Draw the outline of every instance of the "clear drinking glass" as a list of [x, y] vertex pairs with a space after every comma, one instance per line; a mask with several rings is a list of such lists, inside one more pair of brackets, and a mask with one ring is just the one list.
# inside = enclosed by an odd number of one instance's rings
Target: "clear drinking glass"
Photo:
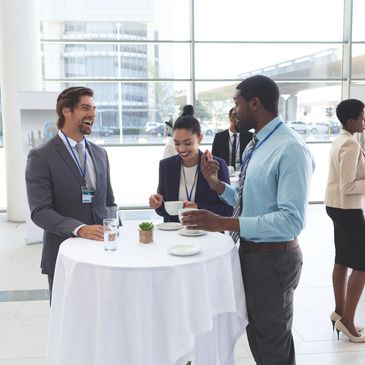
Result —
[[104, 236], [104, 249], [107, 251], [115, 251], [117, 248], [118, 222], [117, 219], [113, 218], [107, 218], [103, 220]]
[[106, 218], [113, 218], [117, 220], [118, 235], [119, 237], [119, 222], [120, 224], [119, 215], [119, 207], [117, 206], [107, 206], [106, 209]]

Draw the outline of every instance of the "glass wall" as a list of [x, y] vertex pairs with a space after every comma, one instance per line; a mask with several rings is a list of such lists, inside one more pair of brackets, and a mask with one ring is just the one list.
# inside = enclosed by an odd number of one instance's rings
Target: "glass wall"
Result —
[[[301, 1], [283, 0], [279, 2], [228, 0], [224, 2], [201, 0], [40, 0], [42, 61], [44, 90], [57, 91], [72, 85], [85, 85], [94, 88], [97, 108], [97, 118], [91, 138], [98, 144], [110, 146], [123, 157], [133, 153], [141, 170], [143, 165], [153, 166], [162, 155], [162, 147], [166, 142], [164, 121], [176, 119], [185, 103], [194, 104], [197, 118], [203, 123], [204, 141], [208, 148], [216, 132], [228, 128], [228, 111], [233, 105], [232, 98], [236, 84], [249, 75], [265, 74], [278, 82], [281, 91], [280, 112], [287, 125], [298, 132], [312, 146], [317, 162], [327, 160], [327, 155], [319, 152], [318, 143], [330, 143], [340, 130], [340, 125], [335, 115], [336, 104], [344, 97], [365, 98], [365, 26], [362, 16], [365, 10], [364, 0], [311, 0]], [[118, 202], [124, 205], [126, 193], [136, 197], [135, 204], [145, 206], [148, 194], [155, 191], [157, 180], [155, 176], [150, 186], [144, 185], [143, 197], [134, 185], [116, 189]], [[153, 145], [161, 154], [147, 153], [146, 148], [133, 147]], [[323, 194], [323, 187], [311, 195], [311, 200], [319, 200]], [[120, 169], [124, 159], [112, 159], [118, 166], [111, 167]], [[321, 182], [325, 177], [327, 162], [321, 170]]]

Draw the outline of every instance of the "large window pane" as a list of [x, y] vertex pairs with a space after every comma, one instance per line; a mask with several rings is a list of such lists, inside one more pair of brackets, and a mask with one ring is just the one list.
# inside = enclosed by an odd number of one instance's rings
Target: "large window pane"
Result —
[[365, 8], [365, 4], [364, 0], [353, 0], [353, 22], [352, 27], [353, 31], [352, 40], [355, 41], [365, 41], [365, 25], [364, 18]]
[[[85, 82], [81, 84], [93, 89], [95, 93], [94, 100], [97, 110], [97, 117], [93, 128], [93, 132], [90, 138], [100, 144], [139, 143], [164, 143], [165, 134], [164, 123], [166, 121], [176, 119], [181, 112], [181, 106], [187, 103], [190, 98], [190, 82], [138, 82], [134, 83], [124, 82], [99, 83], [95, 82]], [[45, 85], [47, 91], [59, 91], [65, 88], [72, 86], [80, 85], [80, 83], [64, 83], [46, 82]]]
[[[2, 109], [2, 102], [1, 91], [1, 87], [0, 88], [0, 146], [3, 146], [3, 126]], [[1, 86], [1, 83], [0, 85]]]
[[[337, 83], [323, 82], [310, 82], [294, 83], [279, 81], [278, 83], [281, 95], [279, 107], [279, 111], [284, 120], [287, 121], [289, 126], [300, 134], [308, 141], [325, 141], [332, 140], [338, 133], [340, 129], [340, 125], [335, 115], [335, 109], [338, 103], [341, 99], [341, 84]], [[228, 112], [231, 107], [234, 106], [233, 97], [238, 82], [196, 82], [197, 93], [196, 94], [200, 104], [203, 105], [208, 114], [207, 121], [217, 130], [228, 129]]]
[[87, 79], [100, 78], [153, 79], [186, 79], [190, 78], [190, 70], [188, 66], [190, 61], [190, 44], [134, 44], [130, 43], [126, 44], [117, 43], [107, 44], [77, 43], [79, 44], [44, 44], [42, 48], [44, 77], [45, 79], [82, 78]]
[[221, 44], [196, 44], [196, 77], [200, 79], [243, 78], [255, 74], [264, 74], [277, 80], [282, 79], [321, 79], [325, 78], [336, 79], [340, 79], [341, 75], [342, 46], [337, 46], [329, 44]]
[[152, 40], [188, 40], [190, 35], [189, 18], [190, 0], [111, 0], [107, 1], [93, 0], [40, 0], [40, 18], [42, 22], [43, 38], [55, 39], [59, 37], [57, 28], [64, 30], [66, 38], [84, 39], [86, 34], [88, 38], [95, 39]]
[[352, 48], [352, 78], [356, 78], [365, 79], [365, 45], [354, 44]]
[[[195, 0], [195, 22], [196, 40], [249, 41], [342, 41], [343, 0], [309, 0], [303, 1], [283, 0], [277, 1], [259, 0], [253, 1], [231, 0], [220, 1], [202, 0]], [[233, 55], [225, 55], [229, 58]]]

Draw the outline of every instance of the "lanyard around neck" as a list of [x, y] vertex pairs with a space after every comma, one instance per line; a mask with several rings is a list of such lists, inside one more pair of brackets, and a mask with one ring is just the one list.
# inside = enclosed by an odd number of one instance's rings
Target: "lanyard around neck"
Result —
[[62, 133], [65, 137], [67, 143], [75, 161], [83, 178], [85, 179], [86, 175], [86, 157], [87, 159], [86, 149], [87, 143], [85, 138], [85, 145], [84, 162], [84, 166], [83, 170], [82, 168], [77, 157], [76, 156], [68, 138], [66, 134], [61, 130]]
[[241, 174], [244, 164], [245, 166], [246, 161], [251, 158], [252, 154], [260, 148], [271, 136], [283, 123], [281, 120], [280, 124], [279, 122], [272, 131], [258, 144], [247, 154], [242, 162], [240, 172]]
[[196, 170], [194, 179], [190, 192], [190, 194], [187, 187], [186, 177], [184, 167], [182, 164], [183, 176], [184, 178], [185, 190], [188, 202], [189, 201], [193, 201], [191, 200], [194, 188], [196, 186], [198, 173], [198, 166], [196, 166]]

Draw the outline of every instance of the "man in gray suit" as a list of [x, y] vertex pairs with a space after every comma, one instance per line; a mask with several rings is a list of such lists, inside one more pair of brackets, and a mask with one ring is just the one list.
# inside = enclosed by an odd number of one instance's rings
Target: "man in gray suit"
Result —
[[91, 133], [96, 114], [93, 100], [94, 90], [84, 87], [70, 87], [58, 95], [56, 108], [58, 116], [58, 134], [48, 142], [38, 148], [33, 149], [29, 152], [26, 169], [26, 180], [28, 200], [31, 212], [31, 217], [35, 224], [44, 229], [42, 258], [41, 263], [42, 273], [48, 275], [49, 288], [51, 296], [56, 260], [60, 244], [68, 238], [76, 236], [101, 241], [103, 240], [103, 232], [102, 221], [106, 216], [106, 206], [115, 205], [113, 192], [110, 181], [109, 164], [106, 150], [86, 140], [85, 136]]

